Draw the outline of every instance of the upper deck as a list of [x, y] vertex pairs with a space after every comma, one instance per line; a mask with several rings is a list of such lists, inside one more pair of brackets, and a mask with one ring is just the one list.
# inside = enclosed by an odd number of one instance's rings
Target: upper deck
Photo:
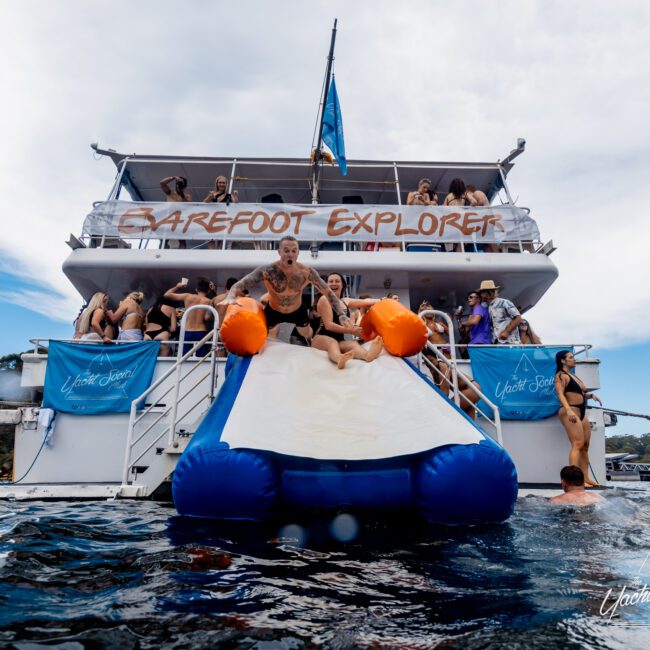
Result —
[[[307, 262], [320, 271], [338, 270], [355, 276], [354, 290], [403, 289], [411, 301], [427, 297], [439, 306], [453, 304], [482, 279], [492, 278], [506, 288], [509, 296], [525, 309], [535, 304], [557, 276], [557, 269], [547, 257], [553, 246], [542, 244], [537, 226], [528, 209], [514, 204], [507, 185], [507, 175], [523, 147], [522, 143], [502, 161], [483, 163], [388, 161], [348, 161], [348, 176], [327, 164], [322, 168], [317, 204], [312, 204], [311, 163], [305, 159], [244, 159], [127, 155], [94, 147], [101, 154], [110, 156], [119, 171], [106, 201], [97, 202], [85, 221], [80, 238], [71, 239], [73, 250], [63, 269], [84, 298], [99, 290], [107, 290], [117, 299], [121, 292], [139, 289], [148, 294], [160, 292], [177, 282], [180, 276], [206, 275], [222, 286], [228, 277], [240, 275], [261, 264], [273, 262], [278, 239], [287, 234], [298, 237]], [[406, 206], [406, 198], [422, 178], [428, 178], [441, 204], [452, 179], [459, 177], [485, 193], [491, 205], [482, 207]], [[160, 186], [161, 179], [171, 176], [185, 176], [193, 203], [167, 203]], [[219, 175], [228, 178], [228, 192], [237, 190], [240, 203], [202, 203]]]

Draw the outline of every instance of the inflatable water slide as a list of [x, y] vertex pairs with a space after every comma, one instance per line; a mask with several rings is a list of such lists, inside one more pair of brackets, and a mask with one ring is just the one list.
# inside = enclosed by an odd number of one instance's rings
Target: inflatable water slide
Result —
[[173, 497], [180, 515], [228, 520], [263, 520], [295, 510], [348, 509], [353, 511], [418, 513], [431, 523], [457, 524], [502, 522], [511, 515], [517, 495], [517, 479], [514, 465], [508, 454], [408, 361], [385, 351], [372, 363], [352, 359], [341, 371], [321, 351], [270, 340], [258, 355], [229, 357], [225, 382], [178, 463], [173, 478]]

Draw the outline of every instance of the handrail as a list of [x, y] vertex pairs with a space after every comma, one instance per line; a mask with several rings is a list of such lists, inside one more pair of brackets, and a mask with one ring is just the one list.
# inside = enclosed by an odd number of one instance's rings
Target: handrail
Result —
[[[444, 356], [438, 348], [444, 346], [427, 343], [426, 347], [433, 352], [438, 360], [451, 367], [451, 383], [441, 372], [437, 367], [435, 369], [445, 381], [451, 384], [455, 404], [460, 407], [461, 397], [471, 404], [495, 429], [498, 443], [503, 446], [502, 432], [500, 415], [498, 407], [488, 399], [466, 374], [458, 369], [455, 351], [456, 346], [453, 325], [450, 317], [444, 312], [432, 309], [422, 311], [417, 315], [421, 318], [428, 315], [437, 315], [442, 317], [446, 320], [449, 330], [448, 334], [449, 338], [450, 357]], [[459, 391], [458, 386], [458, 375], [475, 393], [493, 412], [493, 420], [475, 404], [471, 403], [468, 398]], [[421, 354], [419, 360], [423, 359], [427, 366], [433, 368], [433, 364]]]
[[[194, 305], [186, 310], [181, 321], [181, 328], [176, 362], [139, 396], [132, 401], [131, 405], [124, 459], [123, 474], [123, 484], [128, 484], [130, 468], [158, 442], [167, 431], [168, 438], [166, 446], [171, 446], [174, 441], [178, 419], [178, 405], [181, 380], [185, 379], [202, 363], [208, 359], [208, 355], [199, 358], [199, 360], [183, 373], [183, 363], [212, 338], [212, 344], [209, 356], [210, 360], [210, 372], [203, 377], [199, 382], [210, 376], [209, 389], [207, 396], [211, 404], [214, 397], [214, 391], [217, 374], [216, 352], [218, 344], [219, 331], [218, 327], [219, 319], [217, 311], [210, 305]], [[173, 388], [172, 405], [165, 410], [138, 438], [134, 440], [134, 432], [136, 424], [144, 418], [155, 407], [156, 403], [152, 403], [137, 417], [137, 406], [174, 373], [176, 374], [175, 381], [160, 397], [166, 396]], [[184, 353], [186, 324], [189, 313], [198, 310], [209, 311], [213, 316], [215, 324], [213, 331], [208, 331], [202, 339], [194, 343], [190, 349]], [[147, 447], [135, 460], [131, 461], [131, 456], [133, 448], [155, 424], [172, 411], [169, 424]], [[188, 391], [179, 399], [184, 399], [193, 391]], [[183, 417], [192, 411], [197, 405], [195, 404]], [[199, 402], [207, 397], [203, 395]]]
[[[461, 405], [458, 395], [458, 390], [455, 348], [456, 347], [455, 340], [454, 327], [449, 315], [442, 311], [431, 309], [429, 310], [424, 310], [418, 313], [418, 315], [424, 322], [424, 317], [430, 315], [443, 317], [446, 322], [448, 330], [450, 352], [452, 363], [452, 386], [454, 394], [454, 400], [457, 406]], [[433, 333], [428, 329], [428, 334], [429, 336]]]
[[[500, 414], [498, 408], [473, 382], [471, 378], [460, 370], [456, 368], [456, 372], [484, 403], [492, 409], [493, 413], [493, 419], [488, 416], [477, 404], [471, 403], [472, 407], [482, 415], [495, 429], [497, 441], [503, 446], [502, 430]], [[430, 370], [435, 370], [444, 382], [449, 383], [449, 379], [433, 364], [423, 354], [421, 359]], [[451, 366], [448, 358], [441, 354], [434, 345], [427, 343], [426, 347], [434, 352], [439, 360]], [[470, 404], [470, 400], [461, 392], [457, 391], [457, 396]]]

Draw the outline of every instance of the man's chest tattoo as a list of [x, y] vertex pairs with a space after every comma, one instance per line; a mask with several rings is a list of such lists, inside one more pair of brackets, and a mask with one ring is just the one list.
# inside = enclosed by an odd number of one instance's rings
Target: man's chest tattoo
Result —
[[284, 272], [280, 269], [274, 266], [272, 266], [267, 269], [266, 275], [266, 279], [276, 292], [283, 293], [287, 288], [287, 278]]
[[297, 275], [292, 275], [289, 279], [288, 285], [289, 289], [297, 292], [302, 290], [305, 283], [305, 279], [302, 274], [295, 274]]

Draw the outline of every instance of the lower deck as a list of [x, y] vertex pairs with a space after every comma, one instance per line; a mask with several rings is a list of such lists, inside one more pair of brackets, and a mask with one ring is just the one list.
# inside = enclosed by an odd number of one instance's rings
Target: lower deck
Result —
[[[44, 432], [33, 409], [24, 413], [16, 426], [13, 473], [14, 484], [0, 486], [0, 497], [22, 499], [144, 497], [152, 495], [171, 480], [178, 459], [210, 406], [210, 373], [199, 372], [187, 385], [189, 413], [180, 415], [173, 433], [167, 431], [167, 420], [157, 421], [168, 407], [174, 376], [167, 376], [176, 361], [172, 358], [158, 358], [152, 383], [162, 378], [162, 383], [146, 400], [152, 406], [143, 421], [143, 425], [153, 424], [153, 443], [129, 451], [129, 414], [83, 415], [57, 414], [55, 427], [48, 442], [44, 444]], [[568, 463], [570, 444], [558, 416], [539, 420], [501, 420], [502, 443], [515, 464], [519, 482], [528, 489], [559, 484], [559, 469]], [[593, 433], [589, 452], [593, 477], [602, 485], [606, 481], [605, 458], [605, 425], [603, 411], [596, 409], [587, 410]], [[43, 387], [47, 355], [37, 354], [25, 359], [22, 383], [36, 389]], [[599, 388], [598, 360], [585, 358], [579, 362], [576, 371], [591, 390]], [[225, 378], [225, 359], [215, 359], [215, 384], [218, 391]], [[470, 360], [458, 360], [459, 370], [471, 378], [472, 372]], [[479, 415], [476, 423], [489, 434], [491, 430], [489, 423]], [[314, 402], [305, 399], [304, 409], [307, 416], [315, 410]], [[187, 371], [198, 362], [194, 357], [182, 363]], [[125, 481], [125, 460], [131, 458], [130, 474]], [[264, 409], [261, 399], [252, 407]]]

